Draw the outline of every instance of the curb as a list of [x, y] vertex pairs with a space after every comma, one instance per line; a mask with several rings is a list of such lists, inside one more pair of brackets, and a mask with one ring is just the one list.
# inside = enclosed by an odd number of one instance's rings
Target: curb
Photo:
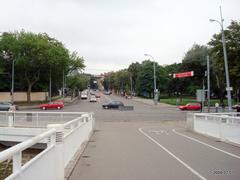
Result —
[[[39, 109], [39, 105], [32, 105], [28, 106], [18, 106], [18, 109], [21, 110], [28, 110], [35, 109]], [[67, 106], [76, 101], [77, 99], [78, 101], [78, 96], [69, 101], [64, 102], [64, 105]]]
[[[151, 106], [155, 106], [153, 101], [151, 104], [150, 102], [146, 102], [145, 99], [143, 99], [136, 97], [138, 98], [132, 98], [132, 100], [138, 102]], [[156, 106], [160, 106], [163, 105], [169, 107], [175, 108], [176, 106], [175, 105], [171, 105], [164, 103], [158, 102]], [[150, 101], [152, 100], [147, 100]]]

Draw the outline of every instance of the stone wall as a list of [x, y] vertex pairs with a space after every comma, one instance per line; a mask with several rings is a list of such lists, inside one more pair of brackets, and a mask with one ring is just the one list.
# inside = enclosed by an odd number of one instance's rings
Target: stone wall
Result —
[[[31, 95], [31, 101], [44, 101], [46, 100], [46, 96], [48, 96], [48, 92], [32, 92]], [[26, 102], [27, 100], [27, 92], [14, 92], [14, 101], [17, 102]], [[0, 101], [9, 102], [11, 101], [11, 97], [10, 92], [0, 92]]]

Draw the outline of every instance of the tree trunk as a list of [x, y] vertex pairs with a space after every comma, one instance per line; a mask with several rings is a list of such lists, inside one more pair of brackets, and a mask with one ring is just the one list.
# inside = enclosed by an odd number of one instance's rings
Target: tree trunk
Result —
[[239, 88], [237, 92], [238, 102], [240, 102], [240, 90]]
[[27, 101], [29, 105], [31, 102], [31, 94], [32, 84], [28, 84], [27, 97]]

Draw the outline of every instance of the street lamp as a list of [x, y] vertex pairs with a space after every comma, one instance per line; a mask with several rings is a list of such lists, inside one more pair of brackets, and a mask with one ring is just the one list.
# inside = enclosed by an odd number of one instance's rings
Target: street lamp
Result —
[[224, 31], [223, 24], [224, 19], [222, 17], [222, 10], [220, 5], [220, 15], [221, 21], [220, 21], [213, 19], [208, 20], [211, 22], [217, 22], [221, 27], [222, 41], [223, 47], [224, 59], [225, 69], [226, 83], [227, 87], [226, 88], [227, 92], [228, 104], [228, 108], [230, 112], [232, 109], [231, 94], [232, 88], [230, 86], [229, 76], [228, 67], [227, 53], [226, 48], [226, 44]]
[[[11, 102], [13, 105], [14, 101], [14, 67], [15, 61], [16, 60], [12, 59], [12, 71], [11, 75], [12, 73], [11, 85], [11, 89], [10, 93], [11, 97]], [[2, 59], [6, 59], [6, 60], [11, 58], [11, 56], [7, 54], [5, 53], [7, 52], [4, 52], [0, 55], [4, 58]]]
[[12, 63], [12, 80], [11, 93], [11, 102], [13, 105], [14, 101], [14, 64], [15, 62], [13, 58]]
[[153, 62], [153, 66], [154, 74], [153, 73], [154, 81], [154, 104], [157, 105], [156, 92], [157, 94], [156, 83], [156, 74], [155, 70], [156, 72], [155, 67], [155, 60], [153, 56], [149, 54], [144, 54], [144, 56], [148, 56], [152, 58]]

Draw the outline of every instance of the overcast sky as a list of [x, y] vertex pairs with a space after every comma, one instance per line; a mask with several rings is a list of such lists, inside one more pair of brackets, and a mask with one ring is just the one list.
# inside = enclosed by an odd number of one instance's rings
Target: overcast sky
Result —
[[[85, 72], [97, 74], [104, 72], [126, 68], [133, 62], [139, 61], [139, 62], [147, 58], [142, 54], [147, 53], [155, 57], [156, 61], [162, 65], [181, 61], [185, 53], [194, 43], [201, 44], [206, 44], [211, 38], [213, 34], [220, 31], [220, 26], [216, 23], [209, 23], [209, 18], [220, 19], [219, 6], [222, 2], [221, 0], [2, 0], [0, 14], [0, 32], [19, 30], [23, 29], [29, 31], [37, 33], [44, 32], [64, 43], [69, 50], [73, 51], [77, 51], [79, 55], [84, 57], [86, 66]], [[225, 21], [224, 26], [228, 26], [231, 20], [240, 20], [240, 0], [224, 0], [222, 9]]]

